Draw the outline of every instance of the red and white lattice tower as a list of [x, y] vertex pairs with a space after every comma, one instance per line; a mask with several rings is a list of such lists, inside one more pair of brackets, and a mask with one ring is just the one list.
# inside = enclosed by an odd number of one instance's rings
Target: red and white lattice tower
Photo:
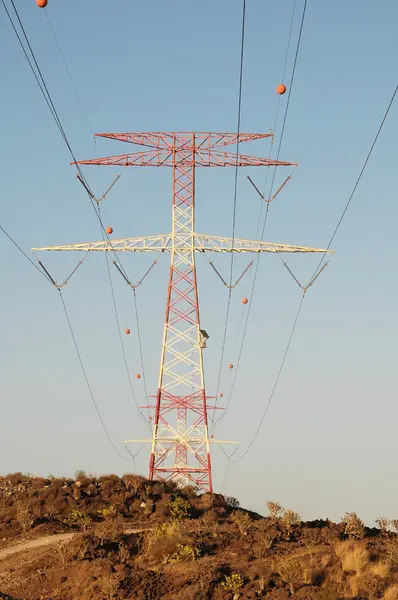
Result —
[[170, 234], [34, 249], [38, 250], [148, 252], [170, 252], [171, 258], [158, 388], [156, 399], [152, 438], [147, 440], [129, 440], [137, 442], [146, 441], [152, 443], [148, 478], [164, 478], [197, 485], [202, 490], [212, 492], [210, 442], [216, 442], [209, 435], [207, 409], [212, 407], [207, 405], [202, 351], [205, 346], [205, 338], [201, 331], [195, 260], [195, 252], [249, 253], [270, 252], [274, 253], [325, 252], [320, 249], [198, 234], [195, 230], [195, 172], [197, 167], [287, 166], [294, 164], [221, 151], [221, 147], [269, 137], [273, 134], [194, 133], [156, 132], [152, 133], [103, 133], [98, 136], [144, 146], [149, 149], [145, 151], [78, 162], [79, 165], [153, 166], [167, 166], [172, 168], [172, 230]]

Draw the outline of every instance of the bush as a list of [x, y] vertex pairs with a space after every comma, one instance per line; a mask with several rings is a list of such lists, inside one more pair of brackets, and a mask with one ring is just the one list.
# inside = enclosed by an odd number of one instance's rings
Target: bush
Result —
[[166, 557], [165, 562], [170, 563], [184, 561], [193, 561], [197, 560], [200, 556], [200, 552], [199, 548], [188, 545], [179, 545], [179, 550]]
[[299, 514], [291, 510], [285, 510], [282, 517], [282, 523], [288, 528], [292, 526], [293, 525], [300, 525], [301, 523], [301, 518]]
[[70, 526], [77, 526], [81, 531], [85, 532], [92, 524], [92, 520], [90, 516], [77, 510], [73, 510], [72, 512], [67, 515], [63, 522]]
[[31, 514], [29, 507], [26, 503], [22, 502], [18, 502], [16, 506], [16, 519], [18, 523], [21, 527], [24, 533], [33, 526], [34, 520]]
[[239, 591], [243, 585], [244, 581], [240, 574], [236, 573], [232, 573], [234, 574], [224, 576], [224, 579], [221, 584], [221, 587], [226, 590], [235, 593]]
[[241, 535], [246, 535], [252, 524], [252, 520], [248, 514], [248, 513], [241, 511], [234, 511], [232, 514], [231, 519], [237, 526]]
[[375, 520], [375, 522], [376, 524], [382, 533], [386, 533], [390, 524], [390, 520], [389, 520], [386, 518], [380, 517]]
[[267, 507], [271, 517], [274, 520], [278, 520], [281, 518], [282, 514], [284, 511], [283, 507], [278, 503], [270, 501], [267, 501], [266, 504]]
[[111, 599], [115, 597], [119, 589], [119, 582], [115, 574], [110, 574], [100, 578], [98, 581], [101, 591], [107, 599]]
[[98, 510], [98, 515], [102, 517], [104, 519], [112, 519], [116, 517], [117, 516], [117, 512], [116, 508], [112, 505], [111, 505], [107, 508], [103, 508], [105, 509]]
[[364, 525], [360, 518], [355, 513], [351, 512], [352, 513], [345, 513], [343, 520], [345, 527], [344, 534], [350, 536], [360, 539], [364, 537], [365, 531]]
[[240, 504], [238, 500], [234, 497], [230, 496], [226, 496], [225, 499], [226, 504], [229, 508], [236, 509], [240, 507]]
[[386, 541], [386, 552], [389, 559], [392, 564], [398, 563], [398, 538], [396, 537], [392, 537], [387, 540]]
[[294, 558], [282, 560], [278, 565], [278, 572], [283, 581], [289, 584], [291, 593], [293, 595], [297, 589], [303, 585], [304, 581], [304, 572], [303, 567], [299, 560]]
[[100, 545], [103, 546], [105, 542], [109, 542], [114, 543], [118, 541], [123, 533], [123, 529], [121, 524], [114, 520], [104, 520], [96, 525], [93, 529], [93, 533], [94, 537], [100, 541]]
[[359, 585], [359, 590], [364, 593], [368, 595], [374, 596], [378, 596], [383, 592], [384, 588], [384, 582], [382, 578], [378, 575], [370, 573], [366, 573], [360, 578]]
[[192, 507], [190, 503], [179, 495], [169, 502], [169, 506], [170, 512], [173, 518], [180, 520], [186, 518], [190, 516], [192, 511]]

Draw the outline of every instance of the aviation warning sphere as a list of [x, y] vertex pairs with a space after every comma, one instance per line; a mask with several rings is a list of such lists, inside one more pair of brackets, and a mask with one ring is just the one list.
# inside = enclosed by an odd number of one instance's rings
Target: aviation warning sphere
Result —
[[45, 8], [47, 6], [48, 2], [47, 0], [36, 0], [36, 2], [37, 6], [41, 8]]
[[242, 303], [245, 304], [249, 303], [248, 302], [248, 300], [246, 297], [242, 299]]
[[139, 379], [140, 379], [141, 375], [140, 377], [140, 374], [136, 374], [136, 378]]
[[232, 369], [233, 368], [233, 364], [230, 363], [228, 366], [229, 369]]
[[131, 329], [127, 328], [125, 330], [125, 334], [128, 335], [129, 335], [131, 331], [129, 330]]
[[219, 393], [219, 396], [220, 398], [223, 397], [223, 393]]
[[276, 90], [279, 95], [281, 95], [285, 94], [286, 90], [286, 86], [282, 84], [281, 84], [277, 86]]
[[109, 235], [113, 233], [113, 228], [111, 227], [107, 227], [106, 229], [106, 233]]

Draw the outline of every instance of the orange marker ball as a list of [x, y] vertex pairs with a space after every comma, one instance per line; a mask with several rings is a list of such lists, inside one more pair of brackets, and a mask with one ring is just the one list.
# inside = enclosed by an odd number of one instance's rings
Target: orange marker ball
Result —
[[219, 393], [219, 396], [220, 398], [223, 397], [223, 393]]
[[229, 369], [232, 369], [233, 368], [233, 364], [230, 363], [228, 366]]
[[41, 8], [45, 8], [47, 5], [48, 4], [48, 0], [36, 0], [36, 2], [37, 6]]
[[286, 86], [283, 84], [279, 84], [276, 89], [277, 93], [280, 95], [281, 95], [285, 94], [286, 90]]
[[139, 379], [140, 379], [141, 375], [140, 377], [140, 374], [136, 374], [136, 378]]
[[128, 335], [131, 333], [130, 329], [128, 328], [125, 329], [125, 334]]
[[248, 303], [248, 299], [246, 297], [242, 299], [242, 304], [247, 304]]
[[107, 227], [106, 229], [106, 233], [109, 235], [113, 233], [113, 228], [111, 227]]

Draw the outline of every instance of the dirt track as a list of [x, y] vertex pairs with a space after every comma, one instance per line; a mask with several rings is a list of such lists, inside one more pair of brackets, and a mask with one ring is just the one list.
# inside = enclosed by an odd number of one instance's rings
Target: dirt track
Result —
[[72, 539], [75, 534], [71, 533], [67, 533], [63, 534], [58, 534], [54, 535], [44, 536], [34, 539], [16, 543], [12, 544], [9, 546], [0, 550], [0, 560], [4, 559], [16, 553], [28, 550], [51, 545], [57, 544], [59, 542], [66, 542]]
[[[70, 541], [76, 533], [65, 533], [63, 534], [57, 534], [44, 536], [22, 542], [13, 543], [6, 547], [0, 550], [0, 561], [12, 555], [21, 552], [52, 545], [59, 543], [64, 543]], [[137, 533], [153, 528], [140, 528], [126, 529], [125, 534]]]

